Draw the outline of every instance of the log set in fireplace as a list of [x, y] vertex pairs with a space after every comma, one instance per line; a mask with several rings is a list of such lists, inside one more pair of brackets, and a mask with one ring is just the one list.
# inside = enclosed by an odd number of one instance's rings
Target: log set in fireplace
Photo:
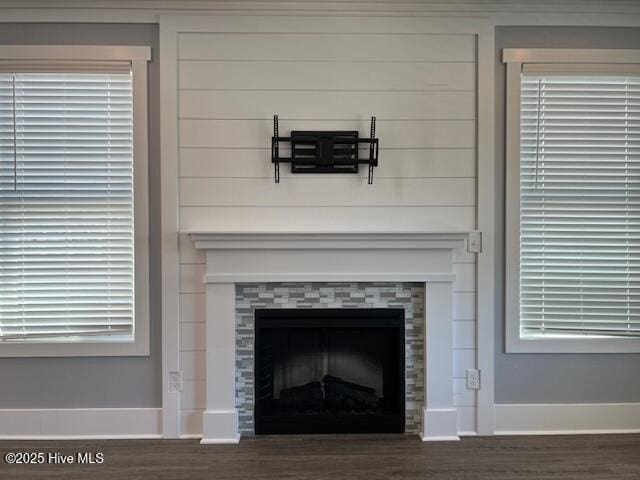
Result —
[[264, 309], [255, 311], [255, 434], [317, 433], [404, 433], [405, 414], [404, 373], [404, 309], [355, 309]]

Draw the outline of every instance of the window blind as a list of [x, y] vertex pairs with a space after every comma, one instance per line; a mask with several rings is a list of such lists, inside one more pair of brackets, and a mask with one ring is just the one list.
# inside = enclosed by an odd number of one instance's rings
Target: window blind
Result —
[[58, 72], [10, 73], [5, 66], [0, 72], [0, 342], [47, 341], [110, 341], [134, 340], [134, 258], [132, 80], [130, 71], [66, 73]]
[[528, 73], [524, 71], [521, 83], [520, 241], [520, 338], [589, 337], [638, 337], [640, 332], [640, 77], [632, 75], [618, 76], [602, 73], [589, 75]]

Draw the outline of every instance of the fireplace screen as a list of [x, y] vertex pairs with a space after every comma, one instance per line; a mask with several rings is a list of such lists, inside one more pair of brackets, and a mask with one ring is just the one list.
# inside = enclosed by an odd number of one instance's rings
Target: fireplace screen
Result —
[[404, 432], [404, 309], [266, 309], [256, 311], [255, 354], [255, 434], [284, 433], [363, 433]]

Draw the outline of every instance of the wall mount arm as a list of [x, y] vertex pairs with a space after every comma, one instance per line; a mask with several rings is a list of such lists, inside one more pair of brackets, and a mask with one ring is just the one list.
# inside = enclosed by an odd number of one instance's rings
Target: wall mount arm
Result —
[[[274, 166], [274, 179], [276, 184], [280, 182], [280, 163], [290, 163], [292, 173], [358, 173], [360, 164], [368, 164], [368, 184], [373, 184], [373, 169], [378, 166], [379, 140], [375, 138], [376, 116], [371, 117], [370, 138], [359, 138], [359, 131], [292, 131], [289, 137], [279, 137], [279, 128], [278, 115], [274, 115], [274, 133], [272, 139], [272, 162]], [[280, 143], [289, 144], [291, 152], [289, 157], [280, 157]], [[369, 145], [368, 158], [361, 158], [359, 154], [361, 145]]]

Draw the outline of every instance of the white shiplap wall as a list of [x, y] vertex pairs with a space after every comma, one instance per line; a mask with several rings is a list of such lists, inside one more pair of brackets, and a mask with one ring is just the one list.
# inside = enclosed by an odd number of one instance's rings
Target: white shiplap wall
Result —
[[[408, 34], [181, 33], [178, 40], [179, 216], [180, 230], [257, 231], [423, 230], [454, 231], [475, 229], [476, 210], [476, 39], [474, 35]], [[357, 129], [368, 135], [370, 115], [378, 117], [377, 134], [381, 141], [380, 162], [373, 185], [367, 185], [363, 175], [290, 175], [287, 164], [281, 168], [281, 184], [274, 184], [270, 153], [273, 115], [278, 113], [283, 136], [291, 129]], [[180, 236], [180, 345], [184, 387], [181, 402], [181, 434], [196, 434], [201, 432], [201, 412], [205, 405], [204, 318], [204, 255], [194, 250], [188, 236]], [[475, 392], [465, 389], [465, 369], [476, 366], [476, 267], [474, 255], [458, 252], [455, 265], [456, 281], [454, 285], [455, 401], [459, 409], [459, 431], [475, 432]]]

